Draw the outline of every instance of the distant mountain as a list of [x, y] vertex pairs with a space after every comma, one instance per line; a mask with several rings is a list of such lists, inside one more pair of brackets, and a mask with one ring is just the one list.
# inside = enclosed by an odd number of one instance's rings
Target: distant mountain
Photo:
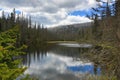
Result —
[[[81, 34], [86, 33], [86, 31], [85, 30], [91, 30], [91, 26], [94, 24], [92, 22], [82, 23], [81, 24], [62, 25], [62, 26], [57, 26], [52, 28], [48, 28], [48, 29], [51, 33], [56, 34], [61, 40], [75, 40], [76, 38], [80, 37]], [[89, 32], [87, 31], [87, 32]]]
[[76, 30], [74, 31], [81, 29], [81, 28], [90, 27], [93, 25], [93, 22], [86, 22], [88, 23], [83, 23], [75, 24], [65, 25], [57, 26], [50, 28], [47, 29], [51, 31], [56, 31], [61, 30], [59, 31], [64, 30], [70, 30], [71, 31]]

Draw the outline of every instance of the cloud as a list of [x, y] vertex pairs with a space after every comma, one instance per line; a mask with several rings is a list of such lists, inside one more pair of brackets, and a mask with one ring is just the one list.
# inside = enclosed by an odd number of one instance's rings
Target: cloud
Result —
[[17, 10], [18, 12], [18, 10], [22, 12], [23, 11], [26, 15], [30, 15], [32, 16], [32, 20], [37, 22], [42, 23], [46, 26], [54, 26], [66, 24], [79, 23], [81, 23], [89, 21], [91, 21], [86, 18], [86, 17], [83, 16], [69, 15], [70, 12], [85, 10], [87, 10], [91, 8], [91, 7], [95, 7], [96, 5], [96, 1], [94, 0], [0, 0], [1, 3], [0, 8], [2, 8], [9, 12], [14, 8], [18, 9]]
[[[74, 24], [81, 23], [88, 22], [92, 21], [87, 18], [83, 16], [82, 17], [80, 16], [76, 16], [70, 15], [72, 16], [68, 16], [63, 20], [62, 20], [57, 23], [52, 25], [54, 28], [54, 26], [63, 25]], [[48, 26], [49, 26], [49, 25], [48, 24]]]

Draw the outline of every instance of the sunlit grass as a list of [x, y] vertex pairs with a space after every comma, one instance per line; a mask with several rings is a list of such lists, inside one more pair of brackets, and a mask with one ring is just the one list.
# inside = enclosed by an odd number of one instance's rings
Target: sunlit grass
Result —
[[49, 41], [46, 43], [76, 43], [76, 41]]

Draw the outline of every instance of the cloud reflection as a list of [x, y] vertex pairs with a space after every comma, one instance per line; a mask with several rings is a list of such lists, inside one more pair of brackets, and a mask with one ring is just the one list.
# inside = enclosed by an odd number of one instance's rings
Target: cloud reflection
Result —
[[[78, 61], [74, 61], [72, 57], [68, 57], [59, 55], [58, 54], [50, 53], [48, 51], [47, 55], [40, 60], [38, 60], [31, 58], [34, 56], [30, 56], [32, 61], [31, 62], [29, 67], [25, 72], [25, 74], [29, 74], [33, 76], [35, 76], [39, 78], [39, 77], [43, 79], [42, 80], [50, 79], [51, 80], [55, 80], [56, 78], [62, 76], [60, 77], [64, 79], [67, 78], [69, 77], [67, 76], [72, 77], [68, 79], [74, 80], [76, 78], [77, 80], [78, 78], [72, 71], [78, 72], [79, 70], [79, 74], [83, 73], [84, 75], [83, 69], [77, 70], [76, 66], [78, 67], [82, 67], [80, 66], [84, 67], [88, 66], [92, 66], [92, 63], [88, 62], [85, 63], [85, 61], [80, 61], [82, 60]], [[76, 70], [73, 70], [73, 68], [76, 68]], [[93, 67], [89, 67], [92, 68], [93, 70]], [[70, 79], [73, 78], [74, 78], [74, 79]]]

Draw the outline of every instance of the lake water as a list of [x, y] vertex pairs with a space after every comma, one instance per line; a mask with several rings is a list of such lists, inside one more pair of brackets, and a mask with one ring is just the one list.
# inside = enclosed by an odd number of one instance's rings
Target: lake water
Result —
[[89, 61], [89, 60], [82, 57], [82, 54], [87, 53], [89, 53], [89, 49], [93, 46], [88, 44], [82, 44], [72, 43], [70, 44], [66, 43], [63, 43], [59, 44], [45, 48], [29, 49], [27, 54], [23, 56], [23, 65], [29, 68], [24, 72], [24, 74], [28, 74], [32, 77], [34, 77], [40, 80], [82, 80], [85, 76], [89, 74], [90, 75], [99, 75], [100, 73], [100, 68], [98, 67], [94, 67], [93, 62]]

